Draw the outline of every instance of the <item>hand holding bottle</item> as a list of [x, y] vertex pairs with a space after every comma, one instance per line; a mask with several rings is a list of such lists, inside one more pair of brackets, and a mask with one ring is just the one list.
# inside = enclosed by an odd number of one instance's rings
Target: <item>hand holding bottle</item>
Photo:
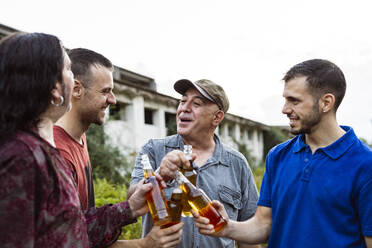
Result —
[[212, 200], [211, 205], [216, 209], [214, 210], [218, 211], [227, 223], [225, 228], [221, 229], [219, 232], [215, 232], [214, 226], [211, 224], [209, 219], [200, 215], [198, 211], [192, 210], [193, 218], [195, 225], [199, 230], [200, 234], [215, 236], [220, 237], [224, 237], [226, 234], [229, 221], [229, 218], [223, 204], [216, 200]]
[[[170, 152], [162, 159], [159, 171], [159, 173], [165, 181], [168, 181], [174, 179], [178, 170], [184, 168], [185, 166], [191, 168], [189, 167], [193, 168], [189, 161], [185, 156], [183, 152], [179, 150], [174, 150]], [[195, 159], [195, 155], [193, 155], [193, 159]]]
[[[136, 218], [145, 214], [149, 211], [147, 202], [146, 201], [146, 193], [152, 190], [152, 185], [150, 184], [144, 184], [144, 179], [137, 184], [130, 187], [127, 193], [127, 200], [129, 204], [132, 214], [133, 217]], [[167, 187], [164, 181], [160, 175], [155, 174], [155, 176], [159, 184], [162, 188], [163, 188]]]

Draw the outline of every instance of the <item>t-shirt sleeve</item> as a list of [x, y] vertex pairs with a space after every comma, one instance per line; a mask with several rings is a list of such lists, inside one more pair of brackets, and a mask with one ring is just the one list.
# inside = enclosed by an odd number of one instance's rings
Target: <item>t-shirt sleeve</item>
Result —
[[272, 200], [271, 202], [272, 196], [272, 191], [271, 175], [271, 171], [270, 167], [272, 166], [272, 155], [270, 151], [268, 155], [267, 155], [265, 171], [262, 181], [261, 185], [260, 194], [259, 201], [258, 199], [257, 205], [268, 207], [272, 207]]
[[372, 236], [372, 180], [369, 180], [363, 187], [361, 191], [360, 192], [358, 199], [358, 209], [361, 225], [362, 230], [362, 234], [365, 236]]
[[1, 247], [31, 247], [35, 242], [35, 215], [36, 209], [35, 198], [37, 197], [35, 194], [35, 179], [38, 173], [36, 173], [37, 164], [31, 152], [21, 144], [17, 146], [17, 152], [12, 155], [8, 156], [5, 152], [1, 154], [0, 165], [0, 241]]

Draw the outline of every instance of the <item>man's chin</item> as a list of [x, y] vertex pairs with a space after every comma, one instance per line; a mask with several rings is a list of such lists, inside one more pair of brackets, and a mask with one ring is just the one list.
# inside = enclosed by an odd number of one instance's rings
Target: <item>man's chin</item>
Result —
[[297, 135], [302, 133], [301, 129], [299, 129], [295, 127], [290, 126], [290, 133], [294, 135]]
[[102, 126], [100, 125], [103, 125], [105, 123], [105, 119], [97, 119], [94, 123], [94, 124]]
[[189, 133], [189, 129], [183, 128], [179, 128], [178, 126], [177, 130], [177, 134], [178, 134], [182, 136], [187, 135]]

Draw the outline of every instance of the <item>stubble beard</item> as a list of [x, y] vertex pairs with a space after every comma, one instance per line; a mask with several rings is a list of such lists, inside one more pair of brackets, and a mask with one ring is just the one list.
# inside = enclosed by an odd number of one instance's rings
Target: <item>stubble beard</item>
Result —
[[318, 101], [315, 101], [314, 104], [312, 111], [309, 115], [305, 116], [304, 117], [300, 119], [301, 128], [297, 130], [296, 130], [291, 127], [291, 128], [290, 132], [295, 135], [304, 134], [311, 134], [312, 130], [312, 128], [318, 124], [321, 120], [321, 114], [319, 110], [319, 106]]

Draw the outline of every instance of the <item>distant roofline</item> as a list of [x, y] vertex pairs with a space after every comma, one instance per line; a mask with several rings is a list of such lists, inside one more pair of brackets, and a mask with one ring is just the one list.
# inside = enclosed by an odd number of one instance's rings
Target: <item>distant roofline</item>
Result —
[[[126, 82], [120, 78], [120, 74], [118, 79], [114, 75], [114, 81], [119, 84], [123, 84], [132, 87], [140, 89], [150, 93], [155, 94], [164, 98], [168, 98], [171, 101], [177, 101], [181, 98], [176, 98], [171, 96], [160, 93], [156, 91], [156, 84], [154, 79], [150, 77], [128, 70], [118, 66], [114, 65], [115, 70], [119, 73], [124, 75], [132, 80], [127, 82]], [[242, 122], [247, 122], [252, 123], [254, 126], [258, 126], [267, 131], [270, 126], [244, 117], [229, 113], [225, 115], [229, 118], [239, 119], [241, 123]], [[7, 35], [15, 32], [19, 32], [20, 30], [15, 29], [4, 24], [0, 23], [0, 31]], [[155, 89], [147, 87], [142, 84], [135, 84], [130, 81], [142, 83], [143, 82], [151, 85], [153, 84], [155, 85]]]

